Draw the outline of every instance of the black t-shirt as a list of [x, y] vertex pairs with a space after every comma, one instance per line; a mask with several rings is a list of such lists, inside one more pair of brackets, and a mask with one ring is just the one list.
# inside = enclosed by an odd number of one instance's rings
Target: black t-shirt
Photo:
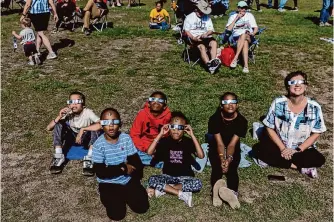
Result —
[[157, 161], [163, 161], [164, 163], [163, 169], [163, 173], [168, 175], [177, 177], [180, 176], [194, 176], [194, 172], [192, 171], [191, 166], [195, 160], [192, 155], [196, 153], [196, 149], [192, 139], [187, 137], [183, 137], [181, 141], [176, 141], [169, 137], [161, 139], [156, 147], [156, 151], [154, 159]]
[[[219, 133], [221, 135], [224, 145], [227, 147], [231, 140], [234, 135], [236, 135], [239, 137], [245, 137], [247, 132], [248, 121], [238, 112], [238, 114], [236, 118], [230, 121], [224, 120], [222, 116], [221, 117], [221, 113], [220, 109], [217, 109], [216, 113], [211, 116], [209, 120], [208, 127], [208, 133], [213, 135]], [[209, 143], [209, 148], [211, 152], [217, 152], [217, 148], [215, 139], [213, 138]], [[235, 153], [240, 153], [240, 140], [239, 140], [235, 148]]]

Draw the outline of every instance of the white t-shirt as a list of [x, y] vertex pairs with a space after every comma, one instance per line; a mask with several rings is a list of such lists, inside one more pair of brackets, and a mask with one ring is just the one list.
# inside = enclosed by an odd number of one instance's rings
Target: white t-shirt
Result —
[[[257, 27], [257, 24], [254, 17], [251, 13], [247, 12], [246, 13], [246, 14], [237, 21], [236, 22], [233, 28], [232, 33], [233, 31], [233, 36], [239, 36], [243, 34], [247, 31], [248, 31], [251, 33], [253, 33], [253, 28]], [[228, 27], [234, 20], [237, 17], [238, 13], [235, 13], [229, 17], [226, 27]]]
[[81, 128], [89, 126], [99, 120], [99, 117], [95, 115], [95, 114], [92, 110], [88, 108], [84, 108], [80, 115], [76, 115], [70, 114], [67, 118], [68, 121], [72, 130], [77, 133], [79, 132]]
[[26, 44], [26, 42], [31, 42], [35, 41], [35, 36], [34, 31], [30, 28], [27, 27], [23, 29], [19, 34], [19, 36], [21, 36], [22, 37], [21, 44]]
[[[184, 23], [184, 28], [183, 26], [184, 31], [188, 31], [195, 37], [199, 36], [208, 32], [209, 31], [214, 31], [214, 30], [211, 18], [209, 16], [205, 15], [202, 17], [201, 18], [197, 16], [195, 12], [193, 12], [186, 17]], [[207, 36], [210, 37], [212, 36]]]

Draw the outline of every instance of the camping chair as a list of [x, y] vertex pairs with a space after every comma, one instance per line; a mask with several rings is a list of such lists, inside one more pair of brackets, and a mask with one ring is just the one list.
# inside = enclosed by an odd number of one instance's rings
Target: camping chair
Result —
[[[108, 16], [109, 11], [107, 7], [107, 0], [103, 0], [104, 5], [105, 3], [105, 8], [103, 12], [99, 17], [95, 18], [94, 18], [93, 22], [91, 19], [90, 25], [93, 26], [96, 31], [101, 32], [106, 28], [108, 27], [107, 14]], [[82, 27], [82, 32], [84, 31], [84, 27]]]
[[[263, 28], [259, 28], [258, 32], [257, 33], [254, 37], [253, 41], [250, 43], [248, 51], [248, 55], [249, 61], [255, 64], [256, 50], [259, 46], [260, 40], [260, 36], [263, 31], [267, 29], [265, 27]], [[238, 47], [237, 46], [237, 42], [233, 40], [232, 31], [225, 30], [225, 32], [219, 37], [222, 39], [220, 43], [223, 44], [228, 44], [234, 48]]]
[[138, 4], [136, 1], [137, 0], [131, 0], [130, 3], [130, 5], [139, 6], [141, 6], [140, 0], [138, 0]]
[[26, 1], [24, 0], [15, 0], [15, 2], [19, 5], [21, 9], [23, 9], [26, 3]]
[[1, 13], [3, 9], [10, 10], [12, 10], [13, 6], [13, 4], [12, 0], [1, 0]]
[[[60, 22], [57, 27], [57, 23], [55, 29], [54, 28], [53, 32], [57, 32], [59, 28], [61, 28], [64, 24], [64, 27], [68, 27], [69, 24], [73, 24], [72, 25], [71, 31], [74, 31], [76, 26], [78, 23], [79, 19], [78, 10], [80, 10], [81, 9], [76, 6], [76, 0], [71, 0], [74, 5], [74, 6], [71, 12], [69, 14], [71, 15], [65, 16], [65, 15], [59, 18]], [[57, 7], [57, 12], [60, 16], [59, 10], [61, 10], [61, 8], [58, 8], [59, 4], [62, 4], [63, 2], [63, 0], [57, 0], [56, 9]]]

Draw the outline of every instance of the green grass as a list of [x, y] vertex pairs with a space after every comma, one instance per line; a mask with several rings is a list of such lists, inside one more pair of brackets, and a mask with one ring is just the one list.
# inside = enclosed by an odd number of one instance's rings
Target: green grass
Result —
[[[194, 195], [194, 208], [188, 208], [175, 197], [171, 196], [150, 200], [150, 209], [145, 215], [137, 215], [129, 211], [125, 221], [319, 221], [333, 221], [332, 185], [333, 175], [332, 147], [333, 89], [333, 68], [332, 45], [318, 38], [334, 36], [332, 28], [319, 28], [311, 19], [319, 17], [319, 13], [314, 11], [321, 8], [321, 0], [300, 2], [300, 12], [279, 13], [274, 10], [263, 9], [262, 13], [254, 12], [258, 25], [268, 29], [263, 33], [257, 55], [256, 65], [250, 64], [250, 74], [242, 74], [240, 66], [233, 71], [223, 66], [216, 75], [209, 75], [199, 64], [192, 68], [182, 61], [181, 54], [184, 46], [178, 45], [172, 31], [153, 31], [148, 29], [148, 13], [154, 5], [153, 0], [147, 0], [144, 6], [129, 9], [121, 8], [111, 9], [108, 18], [113, 24], [114, 28], [105, 30], [101, 33], [94, 32], [90, 37], [85, 37], [78, 28], [74, 33], [63, 31], [54, 35], [49, 34], [52, 43], [58, 43], [62, 39], [75, 40], [75, 45], [58, 50], [59, 59], [48, 61], [38, 67], [27, 67], [21, 46], [14, 54], [12, 47], [11, 30], [20, 31], [18, 14], [2, 16], [1, 36], [2, 68], [2, 209], [1, 214], [3, 221], [107, 221], [105, 212], [96, 192], [97, 184], [95, 178], [86, 178], [81, 175], [81, 163], [73, 161], [68, 164], [62, 174], [55, 176], [49, 174], [48, 169], [52, 153], [52, 134], [45, 131], [46, 126], [64, 105], [69, 93], [75, 90], [83, 91], [87, 98], [87, 105], [98, 114], [106, 107], [114, 107], [119, 110], [124, 121], [123, 131], [128, 132], [133, 120], [149, 94], [156, 90], [162, 90], [168, 95], [169, 107], [173, 110], [182, 110], [189, 119], [200, 142], [204, 142], [208, 119], [216, 110], [219, 96], [226, 91], [234, 91], [240, 98], [240, 112], [249, 120], [249, 129], [252, 123], [265, 114], [273, 98], [284, 93], [283, 75], [291, 71], [302, 70], [309, 75], [310, 83], [308, 95], [317, 99], [322, 106], [328, 131], [323, 134], [319, 142], [320, 151], [325, 154], [327, 162], [319, 171], [320, 178], [316, 180], [309, 179], [292, 170], [282, 170], [271, 168], [261, 169], [254, 164], [248, 168], [239, 170], [241, 209], [236, 211], [230, 209], [227, 205], [217, 208], [212, 206], [210, 198], [210, 168], [197, 175], [203, 182], [204, 187], [200, 193]], [[275, 183], [267, 181], [267, 174], [281, 173], [289, 179], [285, 182]], [[228, 17], [213, 20], [216, 31], [223, 31]], [[147, 168], [145, 172], [144, 182], [153, 174], [161, 173], [158, 169]], [[251, 146], [256, 143], [249, 134], [242, 141]], [[237, 1], [233, 0], [230, 5], [234, 8]], [[168, 2], [164, 7], [171, 13]], [[79, 1], [80, 6], [84, 5], [86, 1]], [[288, 6], [292, 6], [293, 2], [288, 1]]]

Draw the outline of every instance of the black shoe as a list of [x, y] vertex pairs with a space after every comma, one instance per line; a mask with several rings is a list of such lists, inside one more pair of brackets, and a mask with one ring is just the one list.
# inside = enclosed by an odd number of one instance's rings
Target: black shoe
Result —
[[91, 156], [85, 156], [83, 160], [83, 173], [81, 173], [85, 176], [94, 176], [93, 166], [91, 158]]
[[65, 158], [63, 154], [54, 154], [54, 156], [51, 162], [50, 166], [50, 170], [51, 174], [57, 174], [62, 172], [63, 166], [62, 168], [64, 161], [65, 163]]
[[85, 28], [84, 33], [86, 36], [89, 36], [91, 33], [89, 29]]

